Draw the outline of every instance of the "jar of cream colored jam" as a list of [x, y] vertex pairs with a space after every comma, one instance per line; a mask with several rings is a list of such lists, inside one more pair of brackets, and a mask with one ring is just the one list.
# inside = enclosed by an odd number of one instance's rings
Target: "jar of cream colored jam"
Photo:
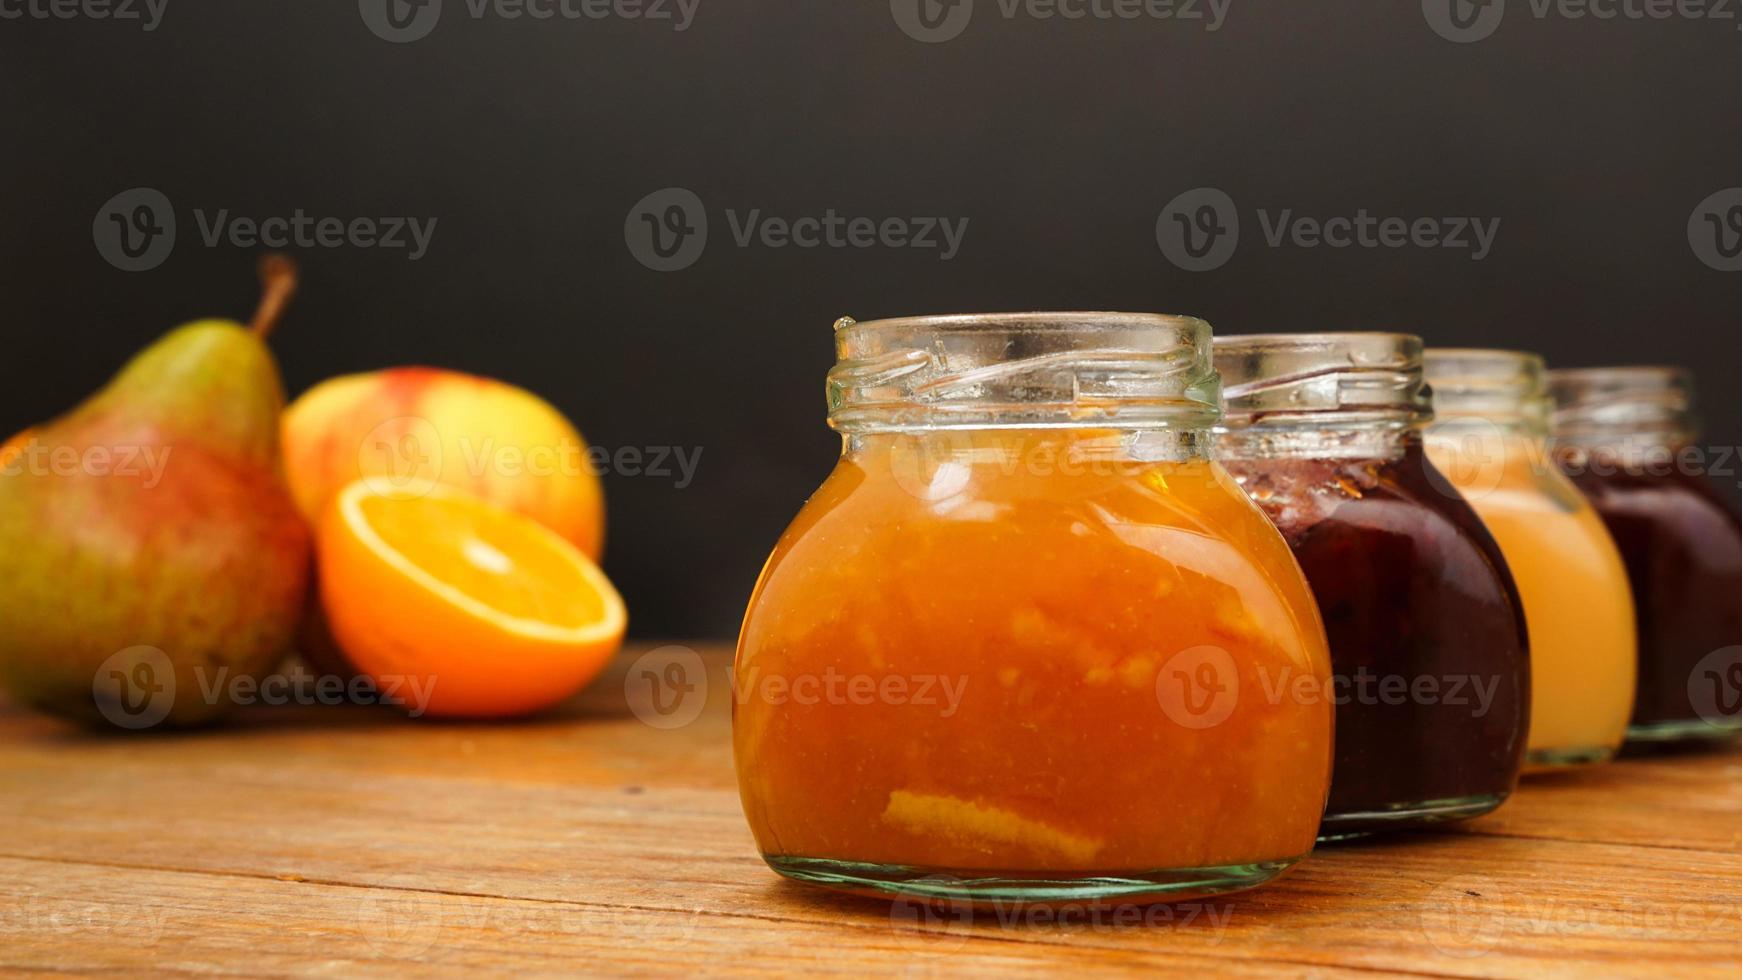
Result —
[[1616, 753], [1626, 734], [1634, 701], [1637, 668], [1634, 601], [1621, 555], [1598, 513], [1555, 463], [1548, 445], [1548, 407], [1542, 358], [1532, 354], [1492, 350], [1427, 350], [1426, 376], [1434, 392], [1436, 421], [1428, 431], [1428, 451], [1437, 468], [1467, 498], [1497, 540], [1519, 590], [1528, 627], [1532, 676], [1527, 771], [1605, 762]]
[[931, 317], [837, 324], [838, 364], [829, 376], [830, 424], [844, 435], [842, 459], [775, 547], [749, 603], [735, 662], [735, 754], [744, 809], [764, 858], [780, 874], [844, 891], [990, 901], [1172, 900], [1251, 888], [1281, 873], [1311, 850], [1326, 799], [1331, 765], [1332, 703], [1295, 693], [1327, 684], [1330, 658], [1312, 595], [1286, 543], [1209, 453], [1219, 400], [1207, 324], [1188, 317], [1099, 313]]

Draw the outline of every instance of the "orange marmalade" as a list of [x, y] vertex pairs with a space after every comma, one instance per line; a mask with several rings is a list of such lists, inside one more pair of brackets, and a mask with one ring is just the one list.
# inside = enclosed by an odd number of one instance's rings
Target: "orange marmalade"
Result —
[[1275, 875], [1311, 850], [1329, 786], [1332, 726], [1328, 652], [1314, 601], [1283, 539], [1203, 448], [1217, 412], [1206, 324], [1185, 318], [1108, 314], [1035, 314], [844, 323], [838, 336], [843, 362], [831, 376], [832, 422], [847, 434], [844, 457], [778, 544], [750, 601], [735, 665], [735, 748], [743, 805], [765, 859], [780, 873], [848, 891], [993, 899], [1178, 898], [1248, 888]]

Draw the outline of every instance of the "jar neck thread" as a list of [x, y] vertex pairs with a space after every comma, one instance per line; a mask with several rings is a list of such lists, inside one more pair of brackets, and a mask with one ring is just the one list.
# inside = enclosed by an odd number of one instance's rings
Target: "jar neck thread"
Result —
[[1119, 313], [1029, 313], [905, 318], [858, 323], [847, 318], [836, 323], [837, 364], [828, 377], [829, 424], [843, 433], [997, 429], [1018, 430], [1094, 428], [1188, 432], [1207, 429], [1220, 419], [1219, 383], [1209, 357], [1209, 325], [1190, 317]]
[[1548, 374], [1548, 389], [1553, 401], [1552, 429], [1556, 444], [1583, 450], [1620, 454], [1679, 448], [1697, 441], [1699, 425], [1694, 410], [1693, 379], [1686, 371], [1673, 368], [1649, 367], [1556, 370]]
[[1410, 446], [1421, 444], [1423, 425], [1411, 419], [1376, 420], [1362, 425], [1303, 426], [1256, 425], [1218, 428], [1216, 450], [1219, 458], [1234, 460], [1277, 458], [1360, 459], [1392, 459], [1402, 455]]
[[1545, 390], [1543, 359], [1538, 355], [1517, 351], [1434, 348], [1425, 352], [1426, 378], [1432, 387], [1436, 420], [1433, 430], [1470, 432], [1480, 427], [1535, 441], [1547, 439], [1551, 404]]
[[1335, 332], [1331, 333], [1236, 335], [1215, 339], [1215, 364], [1224, 381], [1225, 420], [1218, 430], [1222, 452], [1247, 457], [1276, 456], [1369, 457], [1393, 455], [1432, 415], [1430, 393], [1423, 380], [1421, 340], [1410, 333]]

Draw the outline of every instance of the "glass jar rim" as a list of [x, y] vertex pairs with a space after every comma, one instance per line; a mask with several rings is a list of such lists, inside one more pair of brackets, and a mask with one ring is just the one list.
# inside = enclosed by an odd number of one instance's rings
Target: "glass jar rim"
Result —
[[1671, 365], [1643, 365], [1634, 365], [1566, 368], [1554, 368], [1546, 372], [1547, 382], [1551, 390], [1577, 383], [1600, 386], [1624, 387], [1628, 390], [1672, 387], [1691, 391], [1695, 384], [1692, 372], [1683, 367]]
[[1623, 366], [1558, 369], [1547, 372], [1546, 384], [1553, 408], [1552, 421], [1556, 434], [1575, 439], [1607, 433], [1672, 429], [1691, 431], [1697, 426], [1694, 420], [1695, 379], [1688, 369], [1667, 365], [1627, 365]]
[[1532, 352], [1502, 349], [1429, 347], [1424, 352], [1425, 377], [1432, 390], [1436, 414], [1440, 417], [1481, 417], [1496, 421], [1518, 418], [1534, 425], [1546, 424], [1549, 406], [1545, 380], [1546, 364], [1543, 356]]
[[1509, 384], [1530, 388], [1540, 388], [1547, 370], [1544, 356], [1533, 352], [1495, 348], [1428, 347], [1424, 351], [1424, 367], [1432, 382], [1437, 376], [1446, 379], [1438, 384], [1445, 387], [1466, 386], [1488, 388]]
[[1220, 419], [1219, 382], [1210, 357], [1211, 326], [1197, 317], [1149, 313], [1074, 311], [961, 314], [889, 318], [860, 322], [845, 317], [835, 323], [837, 363], [828, 376], [829, 424], [842, 432], [920, 430], [938, 428], [1026, 428], [1081, 427], [1206, 429]]
[[1214, 339], [1215, 366], [1222, 377], [1226, 428], [1315, 426], [1340, 427], [1368, 424], [1415, 425], [1432, 420], [1431, 392], [1424, 381], [1421, 338], [1410, 333], [1374, 331], [1333, 331], [1329, 332], [1225, 335]]
[[835, 331], [883, 331], [906, 328], [922, 328], [935, 331], [962, 330], [983, 330], [993, 327], [1022, 327], [1030, 329], [1086, 330], [1125, 325], [1137, 327], [1169, 327], [1194, 336], [1201, 333], [1207, 343], [1211, 330], [1209, 323], [1195, 316], [1144, 312], [1079, 310], [1075, 311], [1023, 311], [913, 315], [860, 321], [848, 316], [835, 321]]
[[1269, 331], [1219, 335], [1214, 339], [1217, 346], [1246, 346], [1275, 345], [1287, 347], [1320, 347], [1334, 344], [1338, 345], [1386, 342], [1394, 344], [1409, 341], [1421, 343], [1420, 336], [1406, 331], [1314, 330], [1310, 331]]

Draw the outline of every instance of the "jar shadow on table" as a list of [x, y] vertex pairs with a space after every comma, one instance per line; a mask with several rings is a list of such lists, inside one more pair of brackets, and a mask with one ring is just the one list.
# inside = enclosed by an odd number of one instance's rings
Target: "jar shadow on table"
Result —
[[117, 744], [118, 737], [131, 744], [171, 745], [205, 739], [229, 738], [237, 735], [295, 731], [339, 733], [378, 729], [383, 731], [408, 728], [420, 723], [391, 708], [375, 706], [339, 706], [317, 710], [294, 705], [254, 705], [196, 725], [145, 727], [127, 730], [97, 720], [89, 724], [77, 724], [26, 712], [9, 704], [0, 704], [0, 713], [20, 712], [29, 733], [25, 737], [38, 744], [63, 746]]
[[[95, 698], [95, 708], [82, 725], [31, 713], [26, 706], [0, 700], [0, 713], [15, 725], [25, 726], [32, 738], [66, 744], [126, 738], [170, 742], [216, 736], [276, 732], [341, 733], [471, 729], [502, 731], [618, 725], [657, 716], [639, 703], [629, 682], [628, 657], [617, 657], [587, 688], [548, 708], [512, 718], [438, 717], [424, 710], [438, 677], [370, 680], [334, 659], [292, 656], [268, 674], [251, 674], [196, 666], [192, 671], [154, 672], [148, 686], [134, 681], [124, 696]], [[186, 697], [221, 703], [223, 708], [198, 724], [169, 724], [168, 708]], [[686, 686], [695, 693], [728, 686], [723, 679], [716, 683], [700, 682]], [[708, 696], [700, 692], [691, 706], [699, 717]], [[698, 665], [696, 678], [712, 672]]]
[[1083, 934], [1131, 931], [1181, 931], [1207, 940], [1213, 944], [1222, 940], [1238, 912], [1273, 904], [1274, 893], [1241, 893], [1212, 896], [1185, 902], [1060, 901], [1056, 902], [976, 902], [940, 897], [854, 895], [812, 888], [781, 877], [768, 883], [765, 893], [770, 903], [837, 921], [851, 919], [868, 926], [887, 925], [903, 944], [916, 951], [948, 952], [972, 939], [993, 940], [1010, 935]]
[[1617, 758], [1620, 763], [1689, 759], [1695, 759], [1723, 755], [1734, 750], [1734, 739], [1711, 738], [1707, 739], [1695, 739], [1679, 742], [1629, 742], [1624, 745]]

